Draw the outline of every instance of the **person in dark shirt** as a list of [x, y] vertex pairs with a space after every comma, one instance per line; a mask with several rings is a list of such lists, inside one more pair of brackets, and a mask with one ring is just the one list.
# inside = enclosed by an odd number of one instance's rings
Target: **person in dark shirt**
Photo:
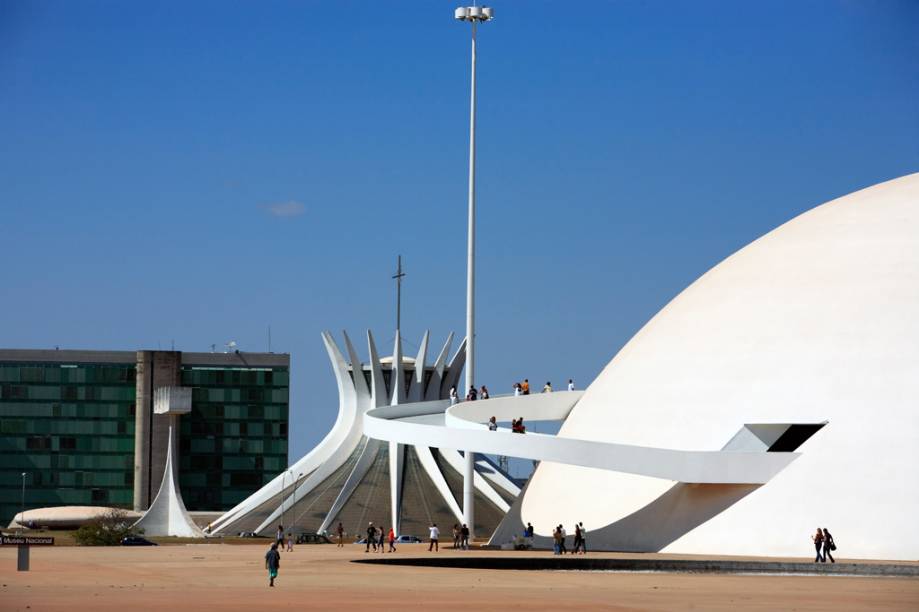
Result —
[[469, 550], [469, 541], [470, 531], [467, 525], [463, 523], [461, 530], [461, 548], [465, 550]]
[[266, 569], [268, 569], [269, 575], [269, 586], [273, 588], [275, 578], [277, 577], [280, 563], [280, 554], [278, 551], [278, 545], [276, 541], [272, 545], [270, 550], [266, 553], [265, 558]]
[[376, 534], [376, 530], [372, 522], [370, 522], [366, 531], [366, 548], [365, 552], [369, 552], [372, 545], [375, 553], [377, 548]]

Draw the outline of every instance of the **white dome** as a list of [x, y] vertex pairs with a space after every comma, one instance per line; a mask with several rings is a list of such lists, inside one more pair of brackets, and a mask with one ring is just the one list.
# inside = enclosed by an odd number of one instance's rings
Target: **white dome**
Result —
[[[719, 450], [746, 423], [830, 423], [799, 448], [802, 455], [768, 484], [738, 496], [736, 503], [662, 547], [668, 552], [774, 555], [812, 555], [810, 536], [818, 526], [830, 528], [844, 557], [919, 559], [919, 350], [919, 173], [868, 188], [812, 209], [748, 245], [712, 269], [681, 293], [636, 334], [592, 383], [562, 428], [560, 436], [676, 449]], [[644, 536], [673, 523], [699, 499], [682, 498], [655, 517], [656, 523], [616, 529], [615, 522], [650, 504], [675, 484], [669, 481], [543, 462], [534, 474], [522, 503], [521, 516], [547, 535], [555, 524], [583, 521], [589, 532], [589, 546], [599, 549], [641, 549]]]

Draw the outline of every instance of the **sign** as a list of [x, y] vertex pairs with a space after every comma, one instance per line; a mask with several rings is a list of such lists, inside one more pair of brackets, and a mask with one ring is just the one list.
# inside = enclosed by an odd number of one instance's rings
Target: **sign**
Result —
[[5, 545], [54, 545], [54, 537], [30, 536], [22, 536], [2, 535], [0, 538], [0, 544]]

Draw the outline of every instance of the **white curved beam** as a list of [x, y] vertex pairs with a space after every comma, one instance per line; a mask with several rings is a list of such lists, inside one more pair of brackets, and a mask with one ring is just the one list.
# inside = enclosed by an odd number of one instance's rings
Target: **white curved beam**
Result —
[[359, 402], [363, 400], [369, 401], [372, 397], [363, 374], [362, 366], [358, 355], [346, 331], [342, 331], [351, 364], [352, 377], [356, 394]]
[[451, 490], [439, 468], [430, 448], [422, 444], [415, 446], [416, 455], [419, 460], [419, 462], [458, 521], [462, 523], [463, 514]]
[[212, 533], [220, 533], [238, 519], [280, 494], [286, 494], [296, 486], [287, 477], [287, 471], [312, 476], [316, 469], [333, 459], [344, 446], [348, 456], [360, 440], [360, 435], [354, 436], [353, 431], [362, 427], [362, 421], [359, 417], [355, 387], [348, 372], [348, 365], [329, 332], [322, 332], [321, 336], [329, 357], [339, 392], [339, 408], [337, 417], [333, 427], [314, 449], [268, 483], [212, 523]]
[[321, 533], [327, 531], [334, 519], [351, 496], [372, 465], [377, 455], [381, 442], [373, 439], [368, 439], [367, 443], [361, 453], [359, 458], [327, 514], [317, 531]]
[[432, 376], [424, 392], [424, 401], [430, 401], [441, 399], [442, 379], [447, 357], [454, 337], [454, 332], [450, 332], [443, 347], [434, 363]]
[[429, 331], [426, 330], [423, 336], [417, 356], [414, 365], [414, 375], [411, 386], [408, 391], [408, 402], [418, 402], [423, 400], [426, 356], [429, 338]]
[[[484, 478], [478, 471], [475, 470], [473, 480], [474, 488], [480, 492], [503, 512], [509, 512], [510, 506]], [[440, 448], [440, 454], [458, 474], [462, 474], [465, 467], [464, 457], [457, 450]]]
[[[467, 339], [464, 338], [446, 369], [442, 385], [440, 398], [449, 397], [450, 389], [458, 384], [460, 374], [465, 364]], [[461, 398], [465, 397], [467, 390], [457, 388], [458, 394]]]
[[[508, 432], [444, 427], [405, 420], [394, 420], [387, 408], [377, 408], [364, 415], [364, 430], [367, 435], [379, 439], [440, 448], [460, 448], [474, 452], [520, 457], [602, 469], [688, 483], [734, 483], [763, 484], [797, 458], [798, 453], [715, 451], [690, 451], [647, 447], [564, 438], [533, 433], [522, 435]], [[477, 413], [484, 409], [504, 421], [529, 412], [525, 407], [529, 404], [541, 406], [546, 412], [557, 411], [578, 392], [558, 392], [551, 394], [492, 399], [481, 402], [464, 402], [450, 408], [447, 412], [457, 419], [474, 422], [474, 418], [463, 418], [466, 410]]]
[[493, 485], [503, 490], [514, 497], [518, 496], [521, 492], [520, 487], [509, 478], [490, 458], [485, 455], [478, 455], [476, 463], [476, 471], [489, 481]]
[[379, 357], [373, 337], [372, 333], [369, 329], [367, 333], [368, 351], [370, 360], [371, 374], [371, 392], [373, 400], [373, 404], [376, 408], [388, 404], [388, 397]]
[[396, 330], [392, 361], [390, 383], [391, 390], [390, 399], [390, 405], [404, 404], [406, 399], [406, 395], [404, 371], [404, 366], [402, 356], [402, 347], [400, 331]]

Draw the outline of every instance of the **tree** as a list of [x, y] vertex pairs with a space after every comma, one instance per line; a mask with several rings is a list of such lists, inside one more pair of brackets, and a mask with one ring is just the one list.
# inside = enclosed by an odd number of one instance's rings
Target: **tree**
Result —
[[85, 546], [113, 546], [120, 545], [122, 539], [128, 536], [137, 535], [143, 531], [133, 530], [134, 519], [129, 518], [124, 510], [112, 508], [102, 515], [82, 526], [75, 532], [74, 537], [77, 544]]

